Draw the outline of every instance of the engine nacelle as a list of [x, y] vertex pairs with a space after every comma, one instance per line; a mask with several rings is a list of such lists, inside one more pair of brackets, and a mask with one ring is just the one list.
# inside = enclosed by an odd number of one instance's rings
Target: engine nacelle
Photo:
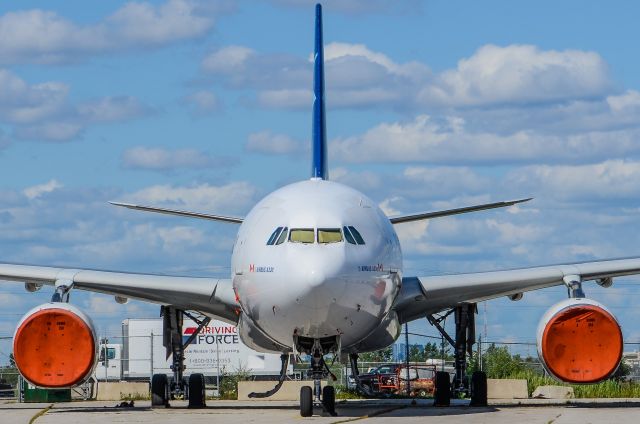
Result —
[[13, 348], [15, 362], [22, 376], [33, 385], [45, 388], [67, 388], [79, 385], [91, 376], [97, 363], [99, 347], [94, 327], [90, 318], [78, 308], [68, 303], [56, 302], [38, 306], [29, 311], [19, 322], [14, 335]]
[[537, 334], [537, 345], [539, 357], [549, 373], [556, 378], [565, 382], [586, 384], [599, 382], [611, 376], [619, 366], [623, 351], [623, 339], [621, 329], [614, 315], [601, 304], [591, 299], [579, 298], [571, 298], [556, 304], [547, 311], [539, 323]]

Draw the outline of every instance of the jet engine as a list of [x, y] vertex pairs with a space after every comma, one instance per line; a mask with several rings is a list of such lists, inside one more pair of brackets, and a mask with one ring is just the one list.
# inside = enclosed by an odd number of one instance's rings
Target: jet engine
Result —
[[614, 315], [601, 304], [593, 300], [582, 298], [570, 298], [554, 305], [545, 314], [539, 324], [537, 332], [537, 345], [539, 357], [547, 370], [551, 375], [564, 382], [589, 384], [598, 382], [611, 376], [619, 366], [623, 350], [623, 339], [621, 329]]
[[99, 346], [96, 337], [96, 333], [91, 319], [78, 308], [68, 303], [54, 302], [34, 307], [19, 322], [14, 335], [13, 348], [15, 362], [22, 376], [33, 385], [45, 388], [65, 388], [79, 385], [91, 376], [97, 363]]

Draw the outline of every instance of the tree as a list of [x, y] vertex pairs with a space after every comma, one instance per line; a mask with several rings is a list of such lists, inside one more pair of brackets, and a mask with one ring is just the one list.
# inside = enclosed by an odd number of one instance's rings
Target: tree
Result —
[[377, 351], [361, 353], [359, 356], [359, 360], [362, 362], [390, 362], [393, 357], [393, 351], [391, 346]]
[[424, 362], [425, 360], [424, 349], [421, 345], [415, 344], [414, 345], [410, 345], [409, 352], [409, 361], [414, 362]]
[[519, 355], [512, 356], [509, 352], [506, 346], [498, 347], [497, 348], [493, 343], [482, 356], [483, 368], [489, 378], [507, 378], [518, 372], [524, 371], [524, 367], [522, 364], [522, 360]]
[[440, 359], [442, 355], [441, 349], [438, 346], [435, 342], [428, 342], [424, 347], [424, 355], [425, 359]]

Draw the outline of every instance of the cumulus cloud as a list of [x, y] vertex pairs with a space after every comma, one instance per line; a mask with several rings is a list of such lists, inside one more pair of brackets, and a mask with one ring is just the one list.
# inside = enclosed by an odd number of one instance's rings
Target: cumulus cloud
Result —
[[183, 168], [188, 169], [199, 169], [217, 166], [229, 166], [233, 161], [226, 158], [216, 158], [205, 152], [194, 149], [169, 149], [157, 147], [156, 148], [139, 146], [126, 150], [122, 156], [122, 165], [124, 168], [159, 171], [169, 171]]
[[216, 186], [205, 183], [188, 187], [164, 185], [151, 186], [126, 196], [125, 199], [136, 203], [185, 208], [190, 210], [221, 213], [226, 211], [237, 212], [246, 208], [255, 200], [256, 188], [245, 182], [235, 182], [220, 186]]
[[334, 139], [330, 144], [330, 153], [337, 159], [349, 162], [417, 162], [456, 164], [476, 163], [551, 162], [567, 161], [571, 162], [596, 160], [604, 156], [623, 156], [640, 151], [637, 141], [640, 130], [594, 131], [566, 135], [544, 134], [529, 129], [506, 134], [494, 133], [487, 130], [470, 131], [464, 118], [454, 116], [443, 118], [421, 115], [411, 121], [380, 124], [360, 135]]
[[63, 187], [63, 185], [54, 179], [42, 184], [33, 186], [26, 188], [23, 192], [26, 197], [30, 199], [34, 199], [39, 197], [43, 194], [52, 192]]
[[534, 165], [515, 169], [509, 173], [506, 179], [508, 184], [520, 187], [531, 192], [541, 192], [562, 200], [595, 200], [618, 199], [636, 199], [640, 194], [640, 186], [636, 183], [640, 177], [640, 162], [636, 160], [611, 159], [600, 163], [584, 165]]
[[182, 40], [202, 37], [213, 28], [215, 16], [232, 8], [233, 4], [228, 1], [212, 3], [195, 0], [169, 0], [158, 5], [147, 2], [129, 2], [98, 23], [90, 25], [81, 25], [70, 21], [54, 12], [36, 9], [6, 13], [0, 17], [0, 63], [62, 63], [76, 61], [80, 58], [100, 53], [162, 46]]
[[469, 58], [460, 60], [456, 69], [448, 70], [439, 75], [433, 83], [423, 88], [418, 95], [419, 100], [427, 104], [432, 103], [453, 106], [471, 106], [506, 103], [532, 103], [598, 97], [609, 93], [612, 87], [607, 65], [597, 53], [574, 50], [557, 51], [553, 50], [543, 51], [532, 45], [512, 45], [504, 47], [492, 45], [485, 45], [479, 49]]
[[220, 100], [212, 91], [206, 90], [200, 90], [189, 95], [184, 98], [185, 103], [191, 107], [193, 115], [204, 115], [216, 112], [220, 110], [222, 105]]
[[[577, 50], [542, 50], [533, 45], [481, 46], [472, 56], [460, 60], [456, 68], [433, 74], [425, 63], [414, 62], [398, 63], [385, 54], [371, 50], [364, 44], [333, 42], [325, 45], [326, 89], [332, 107], [388, 107], [400, 110], [412, 110], [490, 107], [561, 104], [566, 102], [601, 100], [610, 95], [615, 95], [607, 64], [597, 53]], [[227, 87], [256, 90], [256, 104], [270, 108], [299, 108], [307, 105], [311, 98], [312, 55], [305, 60], [294, 55], [261, 53], [244, 46], [228, 46], [206, 56], [202, 62], [203, 73], [222, 77]], [[628, 95], [621, 101], [609, 103], [610, 109], [638, 100]]]
[[[330, 82], [327, 86], [327, 96], [331, 101], [331, 107], [377, 107], [381, 105], [392, 105], [399, 106], [411, 93], [415, 93], [415, 84], [431, 75], [426, 65], [413, 62], [398, 64], [382, 53], [372, 51], [362, 44], [330, 43], [325, 46], [326, 80]], [[255, 102], [262, 107], [295, 109], [307, 107], [311, 104], [312, 58], [304, 58], [286, 54], [264, 54], [243, 46], [229, 46], [211, 53], [204, 58], [201, 65], [202, 70], [205, 74], [221, 78], [228, 87], [246, 90], [248, 88], [256, 90]]]
[[266, 130], [250, 134], [244, 148], [250, 152], [266, 154], [274, 154], [278, 155], [287, 154], [295, 154], [306, 150], [305, 147], [310, 143], [304, 143], [289, 136], [284, 134], [274, 134]]
[[152, 108], [143, 104], [136, 98], [129, 96], [111, 96], [83, 101], [73, 104], [69, 99], [69, 86], [58, 82], [49, 82], [30, 84], [9, 71], [0, 69], [0, 123], [5, 123], [13, 128], [13, 136], [17, 139], [39, 140], [59, 142], [66, 141], [79, 137], [87, 125], [115, 122], [138, 118], [153, 112]]
[[47, 82], [38, 84], [30, 85], [25, 81], [9, 71], [0, 69], [0, 119], [6, 122], [17, 123], [32, 123], [46, 118], [58, 112], [63, 106], [68, 94], [69, 88], [67, 85], [56, 82]]

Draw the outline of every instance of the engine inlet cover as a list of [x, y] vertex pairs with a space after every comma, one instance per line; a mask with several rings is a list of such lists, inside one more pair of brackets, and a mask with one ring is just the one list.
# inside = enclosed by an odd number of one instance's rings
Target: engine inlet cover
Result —
[[53, 388], [72, 387], [81, 383], [90, 376], [97, 362], [97, 349], [98, 345], [95, 338], [95, 331], [90, 319], [79, 309], [67, 303], [50, 303], [35, 308], [27, 313], [19, 323], [15, 333], [13, 347], [16, 364], [20, 372], [25, 379], [38, 387]]
[[605, 379], [615, 372], [620, 363], [623, 350], [623, 341], [621, 329], [616, 319], [604, 306], [597, 302], [589, 299], [568, 299], [555, 305], [548, 310], [539, 324], [537, 338], [539, 356], [548, 372], [562, 381], [574, 383], [594, 383]]

